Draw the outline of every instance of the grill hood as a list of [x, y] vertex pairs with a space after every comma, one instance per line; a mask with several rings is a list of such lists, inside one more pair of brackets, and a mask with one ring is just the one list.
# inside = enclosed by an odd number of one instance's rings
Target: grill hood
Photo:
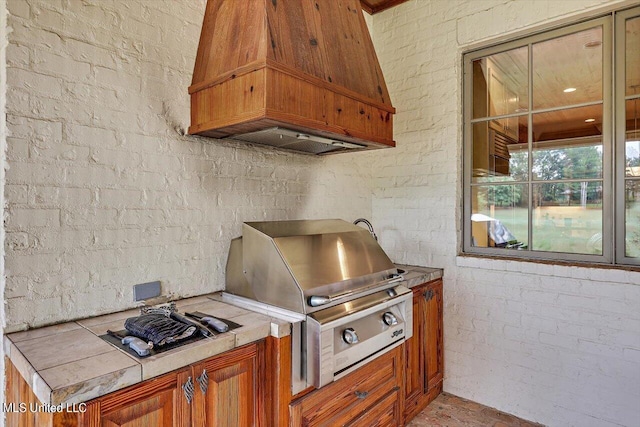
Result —
[[335, 304], [342, 303], [349, 294], [373, 292], [386, 283], [400, 279], [395, 266], [367, 230], [342, 220], [330, 220], [317, 220], [258, 222], [243, 223], [243, 236], [232, 241], [226, 270], [226, 292], [256, 300], [271, 305], [306, 314], [334, 305], [333, 300], [318, 306], [308, 305], [311, 297], [335, 297]]
[[393, 147], [393, 107], [362, 12], [359, 0], [208, 0], [189, 93], [191, 97], [191, 119], [190, 134], [220, 138], [228, 138], [312, 154], [325, 154]]

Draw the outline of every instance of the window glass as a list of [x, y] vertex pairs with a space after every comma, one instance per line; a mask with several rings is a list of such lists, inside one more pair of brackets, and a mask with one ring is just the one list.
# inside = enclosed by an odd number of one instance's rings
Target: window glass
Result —
[[[478, 122], [472, 125], [473, 139], [472, 155], [473, 159], [473, 182], [504, 181], [506, 177], [511, 180], [520, 181], [528, 179], [527, 122], [527, 116], [516, 116], [516, 117]], [[517, 133], [509, 131], [511, 129], [518, 129]]]
[[626, 101], [626, 120], [625, 165], [625, 175], [628, 177], [640, 177], [640, 98], [637, 99]]
[[640, 94], [640, 16], [632, 19], [627, 19], [626, 24], [625, 62], [626, 76], [626, 94], [627, 96]]
[[478, 247], [498, 247], [510, 249], [526, 249], [528, 237], [528, 193], [526, 185], [519, 184], [517, 185], [497, 185], [477, 186], [473, 188], [474, 202], [471, 219], [472, 230], [472, 245]]
[[474, 118], [490, 117], [518, 113], [526, 112], [528, 104], [528, 46], [492, 55], [473, 61], [473, 104], [472, 109]]
[[542, 251], [562, 252], [580, 254], [602, 254], [602, 182], [553, 182], [533, 185], [532, 249]]
[[628, 257], [640, 257], [640, 180], [634, 180], [626, 180], [625, 197], [626, 204], [625, 213], [625, 233], [626, 237], [625, 242], [625, 255]]
[[625, 133], [625, 181], [624, 208], [625, 257], [640, 258], [640, 16], [625, 20], [625, 93], [628, 98], [625, 103], [625, 116], [626, 120]]
[[582, 138], [602, 135], [602, 104], [584, 107], [565, 109], [542, 113], [533, 114], [533, 141], [536, 142]]
[[533, 44], [533, 110], [579, 104], [589, 102], [602, 100], [603, 96], [602, 85], [603, 66], [602, 33], [602, 26]]

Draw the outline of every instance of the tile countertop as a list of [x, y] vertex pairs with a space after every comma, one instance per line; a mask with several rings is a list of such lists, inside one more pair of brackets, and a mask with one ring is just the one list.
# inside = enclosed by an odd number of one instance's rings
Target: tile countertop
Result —
[[443, 277], [443, 269], [425, 267], [409, 265], [396, 264], [397, 268], [405, 270], [407, 272], [402, 273], [407, 283], [407, 287], [411, 288], [421, 284], [435, 280]]
[[108, 330], [124, 330], [124, 319], [139, 315], [139, 309], [132, 310], [10, 334], [4, 337], [5, 353], [28, 383], [41, 403], [50, 405], [69, 404], [84, 402], [213, 356], [271, 335], [281, 337], [290, 334], [289, 323], [221, 302], [217, 294], [213, 294], [176, 301], [178, 312], [199, 311], [228, 319], [243, 326], [212, 338], [206, 338], [154, 355], [139, 359], [98, 338]]

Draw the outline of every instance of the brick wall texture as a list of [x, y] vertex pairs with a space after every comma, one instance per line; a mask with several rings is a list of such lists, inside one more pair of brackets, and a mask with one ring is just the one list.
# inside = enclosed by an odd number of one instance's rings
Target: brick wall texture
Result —
[[320, 158], [183, 135], [189, 124], [189, 88], [206, 1], [202, 0], [119, 0], [9, 0], [8, 89], [8, 146], [6, 242], [7, 283], [6, 292], [8, 329], [47, 324], [132, 307], [132, 284], [161, 279], [164, 292], [184, 296], [213, 292], [224, 288], [224, 270], [230, 238], [240, 236], [243, 221], [338, 217], [347, 220], [371, 216], [371, 193], [368, 164], [353, 162], [353, 155]]
[[519, 262], [457, 257], [460, 234], [462, 175], [462, 53], [472, 45], [586, 13], [622, 6], [614, 2], [523, 0], [431, 1], [413, 0], [373, 17], [373, 39], [397, 113], [394, 136], [398, 146], [386, 156], [371, 155], [373, 186], [373, 219], [384, 248], [394, 260], [445, 268], [444, 293], [445, 391], [551, 426], [640, 426], [640, 273], [605, 269], [569, 267]]
[[242, 221], [313, 218], [372, 218], [384, 249], [397, 262], [445, 268], [445, 391], [551, 426], [640, 426], [640, 273], [458, 257], [461, 181], [461, 54], [468, 45], [603, 7], [604, 0], [477, 0], [471, 1], [413, 0], [367, 19], [396, 109], [396, 149], [319, 158], [183, 135], [189, 121], [189, 87], [205, 0], [7, 0], [10, 30], [7, 52], [7, 112], [8, 136], [6, 187], [6, 320], [9, 330], [42, 325], [132, 307], [132, 284], [161, 279], [165, 291], [182, 297], [223, 289], [228, 240], [239, 235]]

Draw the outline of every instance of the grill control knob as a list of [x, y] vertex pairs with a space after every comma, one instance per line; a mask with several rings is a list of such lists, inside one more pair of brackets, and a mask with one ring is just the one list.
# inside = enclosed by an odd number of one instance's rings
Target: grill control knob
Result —
[[393, 313], [389, 312], [385, 312], [383, 315], [383, 322], [388, 326], [398, 325], [398, 321], [396, 317]]
[[342, 337], [344, 341], [348, 344], [354, 344], [358, 342], [358, 337], [354, 329], [352, 328], [346, 328], [342, 333]]

